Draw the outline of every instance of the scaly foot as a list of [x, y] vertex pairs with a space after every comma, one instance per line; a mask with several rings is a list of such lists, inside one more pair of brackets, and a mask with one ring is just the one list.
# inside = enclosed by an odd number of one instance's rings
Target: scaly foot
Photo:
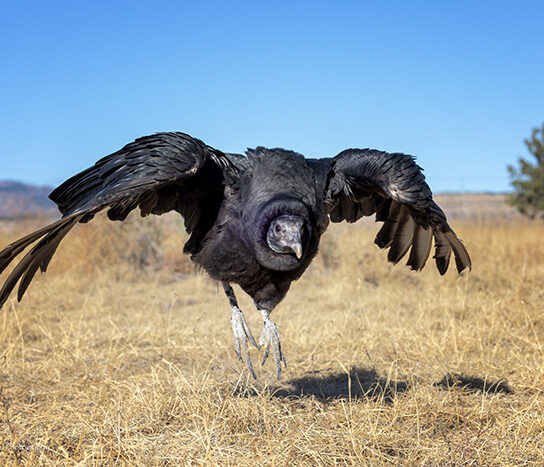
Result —
[[273, 352], [277, 371], [277, 379], [281, 380], [281, 373], [282, 369], [281, 364], [283, 362], [286, 368], [287, 366], [285, 358], [281, 350], [281, 346], [279, 334], [279, 331], [275, 323], [270, 320], [269, 316], [269, 312], [265, 310], [261, 310], [264, 321], [264, 325], [262, 334], [260, 338], [260, 345], [265, 347], [262, 363], [263, 366], [268, 357], [271, 348]]
[[233, 306], [231, 310], [232, 312], [231, 323], [235, 341], [235, 349], [240, 361], [243, 361], [242, 353], [243, 352], [248, 368], [255, 379], [257, 380], [248, 351], [248, 341], [260, 350], [249, 328], [242, 312], [237, 306]]

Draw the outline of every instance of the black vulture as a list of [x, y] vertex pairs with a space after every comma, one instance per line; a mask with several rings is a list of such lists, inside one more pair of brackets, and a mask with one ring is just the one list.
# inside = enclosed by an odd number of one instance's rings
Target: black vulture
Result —
[[278, 328], [270, 319], [270, 313], [285, 296], [292, 282], [298, 279], [308, 267], [318, 250], [319, 240], [330, 222], [354, 222], [364, 216], [375, 215], [376, 221], [383, 222], [374, 242], [381, 248], [389, 248], [387, 259], [396, 264], [409, 252], [407, 265], [416, 272], [423, 268], [430, 253], [434, 237], [434, 258], [440, 274], [445, 274], [453, 251], [458, 272], [471, 268], [471, 261], [465, 247], [447, 223], [445, 214], [433, 200], [431, 191], [413, 157], [399, 153], [388, 153], [371, 149], [347, 149], [333, 158], [309, 159], [293, 151], [260, 147], [247, 150], [246, 155], [224, 153], [184, 133], [170, 132], [141, 137], [64, 182], [49, 195], [63, 215], [61, 219], [8, 245], [0, 253], [0, 273], [29, 245], [36, 243], [11, 272], [0, 291], [0, 308], [19, 281], [18, 300], [22, 297], [39, 267], [44, 273], [61, 240], [77, 223], [90, 221], [96, 213], [106, 208], [110, 220], [124, 220], [132, 209], [139, 207], [142, 216], [175, 210], [183, 217], [186, 230], [191, 235], [182, 250], [215, 280], [221, 281], [230, 304], [236, 353], [255, 377], [248, 351], [248, 342], [259, 348], [238, 305], [231, 283], [238, 284], [252, 299], [265, 320], [259, 346], [264, 346], [263, 365], [272, 349], [279, 380], [285, 359], [281, 349]]

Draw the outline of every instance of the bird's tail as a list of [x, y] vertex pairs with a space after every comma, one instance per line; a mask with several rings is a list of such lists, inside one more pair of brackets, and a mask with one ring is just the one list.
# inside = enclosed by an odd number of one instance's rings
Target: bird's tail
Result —
[[81, 217], [81, 215], [76, 215], [61, 219], [18, 240], [5, 247], [0, 253], [0, 274], [4, 271], [13, 260], [25, 249], [36, 241], [38, 243], [26, 254], [9, 275], [0, 292], [0, 309], [19, 280], [21, 279], [18, 290], [18, 301], [20, 301], [38, 268], [45, 272], [53, 255], [64, 236], [71, 230]]

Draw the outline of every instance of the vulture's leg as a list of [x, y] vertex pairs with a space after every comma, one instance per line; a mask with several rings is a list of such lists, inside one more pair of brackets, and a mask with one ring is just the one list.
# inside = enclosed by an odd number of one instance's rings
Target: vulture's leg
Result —
[[264, 352], [262, 362], [263, 366], [268, 357], [270, 350], [272, 350], [276, 365], [277, 375], [277, 379], [281, 380], [282, 361], [287, 368], [286, 360], [282, 352], [278, 328], [274, 322], [270, 320], [269, 316], [272, 310], [266, 309], [255, 302], [257, 309], [261, 312], [264, 321], [264, 325], [261, 337], [259, 342], [260, 346], [264, 346]]
[[231, 286], [228, 282], [223, 282], [223, 286], [231, 307], [232, 316], [231, 319], [231, 323], [235, 341], [235, 349], [240, 361], [243, 361], [242, 354], [242, 350], [245, 357], [246, 363], [253, 377], [257, 380], [248, 351], [248, 341], [258, 349], [259, 348], [248, 326], [244, 316], [238, 305], [234, 292]]

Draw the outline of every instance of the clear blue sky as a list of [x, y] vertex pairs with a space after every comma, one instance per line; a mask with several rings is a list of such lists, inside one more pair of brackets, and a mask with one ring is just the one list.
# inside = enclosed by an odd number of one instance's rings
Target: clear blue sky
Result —
[[56, 184], [139, 136], [160, 131], [183, 130], [220, 149], [236, 153], [257, 145], [287, 147], [312, 157], [332, 156], [347, 147], [370, 147], [416, 155], [434, 191], [455, 190], [508, 190], [507, 164], [526, 154], [523, 139], [544, 122], [544, 1], [525, 2], [345, 2], [295, 1], [287, 2], [1, 1], [0, 28], [0, 179], [15, 179], [38, 184]]

